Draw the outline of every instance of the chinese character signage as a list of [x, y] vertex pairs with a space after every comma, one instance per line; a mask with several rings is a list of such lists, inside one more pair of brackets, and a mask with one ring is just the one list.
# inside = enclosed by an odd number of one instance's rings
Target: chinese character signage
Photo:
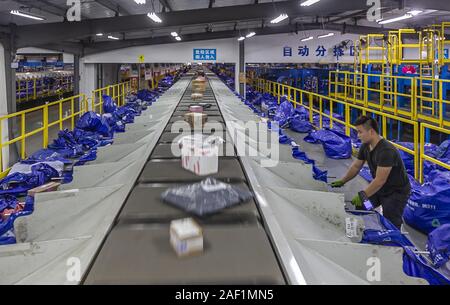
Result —
[[215, 61], [216, 59], [217, 52], [216, 49], [193, 49], [193, 59], [196, 60], [211, 60]]
[[[349, 56], [355, 56], [355, 51], [354, 46], [350, 46], [348, 49], [344, 49], [344, 47], [340, 46], [328, 47], [328, 49], [323, 45], [314, 46], [308, 45], [300, 45], [296, 47], [297, 51], [295, 55], [296, 57], [320, 58], [328, 56], [331, 56], [337, 60], [346, 55]], [[282, 49], [282, 53], [283, 57], [293, 57], [293, 50], [292, 52], [293, 47], [289, 46], [284, 46]]]

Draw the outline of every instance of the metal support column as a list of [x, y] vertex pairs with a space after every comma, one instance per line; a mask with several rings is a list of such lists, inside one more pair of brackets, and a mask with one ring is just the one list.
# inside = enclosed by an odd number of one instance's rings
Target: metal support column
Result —
[[245, 80], [242, 84], [240, 81], [241, 79], [240, 75], [243, 74], [245, 79], [245, 67], [244, 40], [239, 42], [239, 72], [238, 76], [239, 80], [239, 93], [245, 98], [246, 86], [246, 82]]

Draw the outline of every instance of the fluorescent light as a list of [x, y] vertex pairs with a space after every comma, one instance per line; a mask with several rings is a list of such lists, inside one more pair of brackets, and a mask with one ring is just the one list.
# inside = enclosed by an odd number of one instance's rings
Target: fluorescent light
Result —
[[306, 41], [314, 39], [313, 38], [313, 36], [312, 36], [305, 38], [301, 39], [301, 41]]
[[178, 36], [174, 38], [178, 41], [181, 41], [181, 37]]
[[178, 36], [178, 33], [176, 32], [171, 32], [171, 36], [176, 37]]
[[423, 12], [419, 10], [413, 10], [408, 12], [402, 16], [397, 17], [385, 20], [378, 21], [379, 24], [385, 24], [390, 23], [407, 19], [411, 18]]
[[103, 36], [103, 33], [97, 33], [96, 36], [100, 36], [99, 37]]
[[280, 14], [279, 16], [269, 22], [273, 23], [278, 23], [288, 18], [288, 15], [286, 14]]
[[156, 14], [155, 12], [150, 12], [152, 13], [148, 13], [147, 16], [155, 22], [157, 23], [161, 23], [162, 21]]
[[318, 38], [323, 38], [327, 37], [334, 36], [334, 33], [330, 33], [323, 35], [319, 35]]
[[116, 37], [110, 35], [109, 34], [108, 39], [116, 40], [120, 40], [118, 39], [120, 38]]
[[316, 3], [320, 1], [321, 0], [308, 0], [306, 1], [301, 3], [300, 5], [303, 6], [309, 6]]
[[11, 10], [10, 12], [11, 14], [27, 18], [41, 21], [46, 19], [41, 17], [30, 15], [31, 14], [21, 12], [17, 10]]
[[413, 16], [415, 16], [423, 12], [424, 11], [418, 10], [411, 10], [413, 11], [408, 11], [407, 14], [409, 14]]
[[251, 32], [247, 34], [246, 37], [247, 38], [253, 37], [253, 36], [257, 34], [255, 32]]
[[146, 4], [146, 0], [134, 0], [135, 3], [140, 4]]
[[245, 40], [245, 37], [243, 36], [240, 37], [236, 40], [240, 41]]

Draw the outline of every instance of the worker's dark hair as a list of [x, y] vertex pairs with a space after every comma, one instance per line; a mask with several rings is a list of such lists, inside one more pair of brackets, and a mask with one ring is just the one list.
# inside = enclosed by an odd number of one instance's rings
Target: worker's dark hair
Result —
[[362, 115], [363, 116], [358, 117], [356, 121], [354, 123], [355, 126], [360, 126], [360, 125], [365, 126], [363, 127], [367, 129], [365, 130], [369, 130], [372, 128], [377, 133], [379, 132], [378, 125], [377, 121], [371, 117], [366, 116]]

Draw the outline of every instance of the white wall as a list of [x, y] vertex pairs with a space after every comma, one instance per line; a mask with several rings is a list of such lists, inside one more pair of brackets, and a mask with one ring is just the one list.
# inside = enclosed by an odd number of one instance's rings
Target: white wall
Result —
[[[348, 40], [354, 41], [358, 39], [360, 35], [350, 34], [341, 34], [336, 31], [334, 36], [318, 39], [317, 36], [329, 33], [331, 31], [316, 30], [312, 31], [299, 32], [299, 34], [280, 34], [257, 36], [245, 40], [245, 59], [246, 63], [330, 63], [336, 63], [337, 61], [333, 54], [333, 47], [343, 41]], [[344, 56], [339, 58], [339, 63], [353, 63], [353, 56], [349, 56], [350, 50], [344, 50]], [[309, 56], [300, 56], [298, 50], [299, 46], [307, 46], [309, 49]], [[316, 50], [318, 46], [322, 46], [326, 49], [325, 56], [316, 56]], [[283, 51], [284, 47], [290, 47], [292, 51], [292, 56], [284, 56]], [[314, 39], [303, 42], [300, 40], [313, 35]]]
[[[94, 64], [85, 64], [82, 59], [80, 62], [80, 93], [85, 93], [87, 98], [90, 98], [91, 96], [92, 91], [96, 89], [96, 83], [95, 85], [96, 79], [95, 80], [96, 72], [96, 65]], [[89, 108], [91, 105], [91, 103], [89, 103]]]
[[127, 48], [109, 51], [86, 56], [85, 63], [139, 63], [138, 57], [144, 54], [146, 63], [179, 63], [196, 62], [193, 58], [193, 48], [213, 48], [217, 49], [217, 58], [216, 62], [238, 63], [239, 59], [238, 53], [239, 49], [237, 39], [222, 39], [202, 41], [192, 42], [184, 42], [169, 44], [141, 46]]
[[[7, 90], [9, 90], [9, 86], [7, 86], [6, 81], [6, 69], [11, 67], [5, 67], [5, 51], [3, 46], [0, 42], [0, 116], [6, 115], [8, 114], [7, 103]], [[8, 135], [8, 120], [3, 120], [2, 125], [2, 134], [0, 134], [3, 144], [9, 140]], [[9, 164], [9, 151], [8, 147], [2, 148], [2, 164], [7, 165]], [[4, 166], [2, 167], [6, 168], [8, 166]], [[0, 170], [4, 170], [1, 167]]]

